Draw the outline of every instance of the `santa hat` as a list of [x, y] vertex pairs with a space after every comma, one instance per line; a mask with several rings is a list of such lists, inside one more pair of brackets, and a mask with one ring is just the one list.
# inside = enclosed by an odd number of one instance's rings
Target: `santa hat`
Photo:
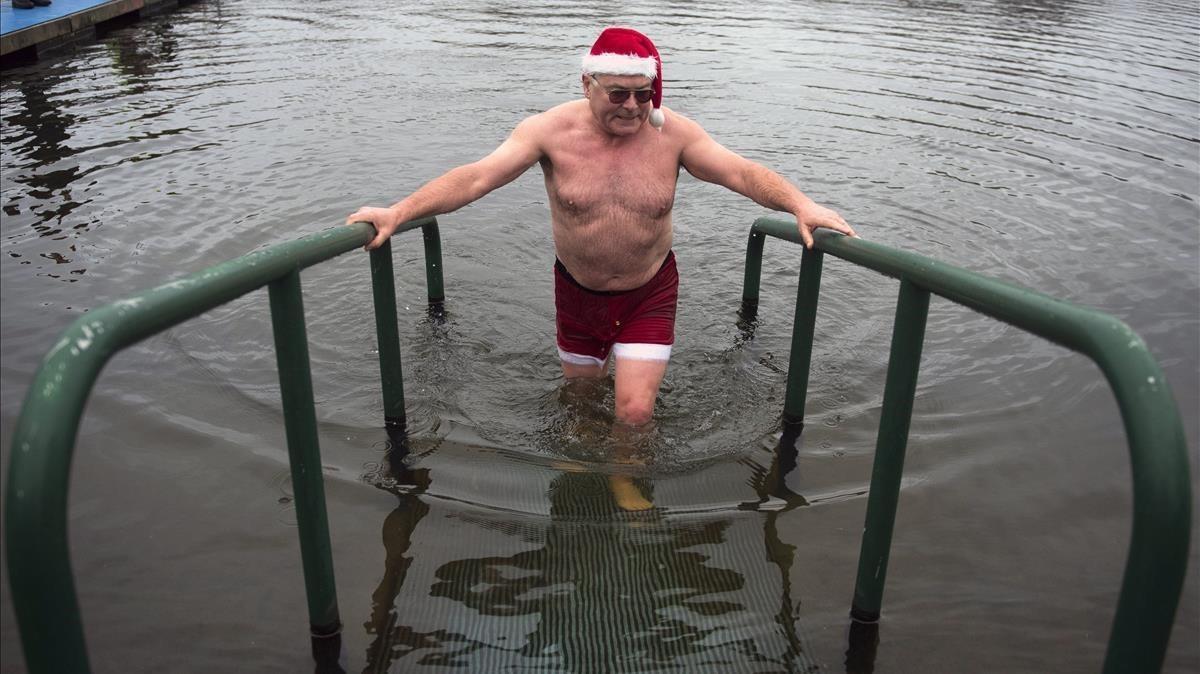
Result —
[[634, 75], [646, 76], [652, 80], [652, 109], [649, 116], [649, 122], [655, 128], [661, 128], [665, 120], [661, 107], [662, 95], [661, 57], [650, 39], [636, 30], [623, 27], [610, 27], [603, 30], [588, 53], [583, 56], [582, 63], [583, 74]]

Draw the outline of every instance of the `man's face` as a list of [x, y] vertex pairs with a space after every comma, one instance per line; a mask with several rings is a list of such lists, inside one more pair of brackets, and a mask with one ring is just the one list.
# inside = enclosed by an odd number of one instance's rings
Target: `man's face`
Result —
[[622, 103], [614, 104], [610, 99], [610, 93], [646, 91], [651, 89], [652, 79], [642, 76], [593, 75], [583, 75], [584, 92], [593, 115], [602, 128], [614, 135], [623, 136], [637, 133], [647, 118], [652, 106], [651, 100], [639, 104], [635, 95], [628, 95]]

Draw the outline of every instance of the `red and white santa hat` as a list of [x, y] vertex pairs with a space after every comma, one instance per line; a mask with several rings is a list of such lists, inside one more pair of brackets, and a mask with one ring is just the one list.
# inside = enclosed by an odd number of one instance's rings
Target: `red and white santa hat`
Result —
[[661, 128], [665, 120], [661, 107], [662, 95], [662, 76], [660, 55], [652, 41], [638, 31], [624, 27], [608, 27], [602, 31], [588, 53], [582, 57], [582, 70], [584, 75], [602, 74], [615, 75], [639, 75], [651, 78], [653, 87], [652, 107], [648, 122], [655, 128]]

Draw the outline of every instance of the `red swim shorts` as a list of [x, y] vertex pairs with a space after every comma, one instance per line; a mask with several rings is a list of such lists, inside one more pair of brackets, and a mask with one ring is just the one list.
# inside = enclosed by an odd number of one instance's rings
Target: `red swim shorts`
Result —
[[657, 274], [641, 287], [629, 291], [607, 292], [589, 290], [578, 283], [559, 260], [555, 264], [555, 293], [557, 341], [560, 358], [565, 362], [580, 365], [604, 365], [611, 349], [617, 357], [641, 360], [668, 360], [674, 340], [673, 334], [678, 294], [678, 274], [673, 251], [669, 252]]

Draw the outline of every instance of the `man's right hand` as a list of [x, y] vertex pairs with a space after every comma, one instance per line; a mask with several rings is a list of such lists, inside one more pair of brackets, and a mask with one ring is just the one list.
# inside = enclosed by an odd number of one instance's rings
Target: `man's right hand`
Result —
[[380, 247], [394, 232], [401, 223], [401, 216], [395, 209], [363, 206], [347, 218], [346, 224], [352, 224], [358, 222], [367, 222], [373, 225], [376, 231], [376, 236], [363, 248], [368, 251]]

